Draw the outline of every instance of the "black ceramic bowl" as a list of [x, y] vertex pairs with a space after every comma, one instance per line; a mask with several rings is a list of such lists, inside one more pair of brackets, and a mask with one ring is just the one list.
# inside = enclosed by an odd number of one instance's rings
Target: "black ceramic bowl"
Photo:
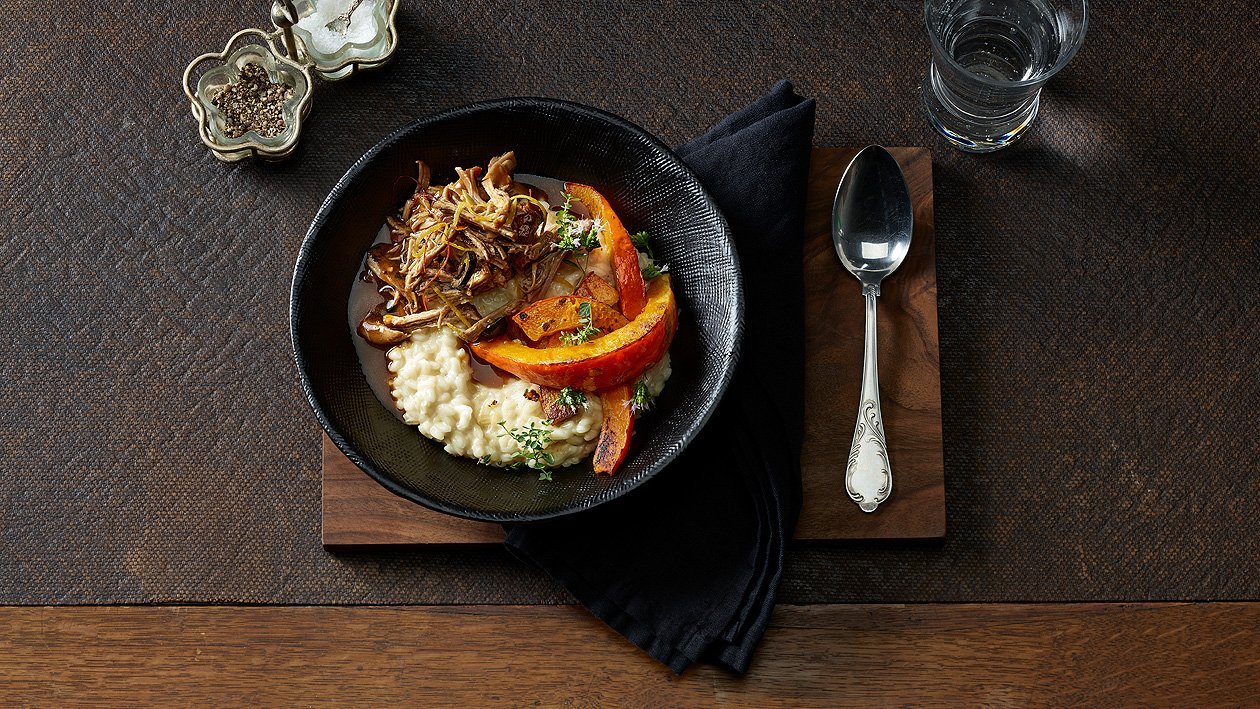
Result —
[[[639, 128], [615, 116], [577, 104], [545, 99], [507, 99], [472, 105], [417, 121], [393, 133], [356, 162], [335, 186], [314, 219], [299, 253], [291, 292], [291, 336], [306, 396], [330, 438], [351, 460], [392, 492], [431, 508], [461, 517], [500, 522], [534, 521], [587, 509], [618, 497], [654, 476], [694, 438], [718, 403], [731, 377], [742, 333], [743, 296], [739, 268], [726, 221], [695, 177], [664, 144]], [[373, 395], [356, 355], [348, 315], [348, 298], [363, 255], [383, 223], [413, 188], [405, 183], [420, 158], [430, 165], [435, 183], [453, 180], [455, 166], [485, 165], [489, 158], [514, 149], [519, 171], [593, 185], [608, 198], [630, 231], [649, 230], [658, 257], [669, 264], [680, 309], [679, 329], [671, 348], [673, 373], [655, 408], [637, 421], [629, 454], [615, 477], [595, 476], [588, 462], [559, 469], [551, 482], [540, 481], [535, 473], [489, 467], [444, 453], [441, 446], [403, 423]]]

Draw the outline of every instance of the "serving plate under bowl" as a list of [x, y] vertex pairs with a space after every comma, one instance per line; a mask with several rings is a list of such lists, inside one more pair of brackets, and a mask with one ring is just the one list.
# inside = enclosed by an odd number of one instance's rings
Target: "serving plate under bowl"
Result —
[[[305, 395], [330, 439], [348, 458], [390, 491], [435, 510], [472, 519], [500, 522], [534, 521], [585, 510], [621, 496], [656, 475], [692, 441], [715, 408], [733, 374], [742, 334], [743, 294], [738, 263], [726, 221], [696, 178], [662, 142], [625, 120], [590, 107], [551, 99], [521, 98], [479, 103], [415, 121], [392, 134], [359, 159], [335, 186], [313, 220], [298, 256], [291, 292], [291, 337]], [[550, 483], [527, 471], [503, 470], [451, 455], [402, 421], [374, 396], [356, 353], [347, 311], [352, 283], [359, 272], [362, 257], [388, 215], [393, 214], [414, 186], [408, 182], [418, 159], [430, 165], [435, 184], [453, 179], [455, 166], [485, 165], [489, 158], [514, 149], [521, 172], [590, 184], [605, 194], [629, 229], [650, 231], [656, 256], [669, 265], [680, 310], [679, 327], [671, 349], [673, 374], [652, 412], [638, 420], [628, 456], [615, 477], [595, 476], [588, 461], [556, 470]]]

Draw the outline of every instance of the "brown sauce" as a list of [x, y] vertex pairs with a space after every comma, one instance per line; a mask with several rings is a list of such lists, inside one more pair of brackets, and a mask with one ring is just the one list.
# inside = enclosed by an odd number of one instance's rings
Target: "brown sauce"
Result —
[[486, 362], [475, 355], [466, 343], [464, 349], [468, 356], [473, 378], [477, 382], [485, 386], [497, 388], [514, 378], [512, 375]]
[[[372, 345], [357, 333], [358, 325], [369, 311], [383, 300], [383, 296], [377, 291], [375, 283], [368, 279], [360, 277], [366, 268], [361, 260], [359, 271], [352, 284], [348, 307], [348, 315], [352, 338], [362, 370], [369, 385], [379, 401], [401, 419], [402, 415], [394, 402], [391, 391], [393, 374], [388, 371], [388, 358], [385, 351]], [[373, 244], [389, 241], [389, 228], [383, 224]]]

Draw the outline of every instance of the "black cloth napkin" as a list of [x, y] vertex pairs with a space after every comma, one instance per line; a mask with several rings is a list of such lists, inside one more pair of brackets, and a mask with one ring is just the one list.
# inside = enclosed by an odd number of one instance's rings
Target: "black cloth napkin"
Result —
[[544, 523], [509, 526], [506, 544], [515, 555], [542, 568], [561, 583], [595, 615], [677, 673], [700, 659], [715, 661], [744, 673], [769, 621], [785, 560], [785, 551], [800, 512], [799, 456], [803, 424], [803, 286], [802, 253], [805, 194], [814, 125], [815, 101], [797, 96], [789, 82], [783, 80], [768, 94], [676, 150], [710, 192], [730, 223], [741, 262], [746, 294], [745, 333], [738, 369], [722, 402], [700, 435], [671, 466], [645, 485], [596, 511]]

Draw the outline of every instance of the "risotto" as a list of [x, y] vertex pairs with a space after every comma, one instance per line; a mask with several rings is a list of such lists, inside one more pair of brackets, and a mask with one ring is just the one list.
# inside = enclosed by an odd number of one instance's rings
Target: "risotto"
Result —
[[[540, 403], [526, 396], [532, 385], [515, 377], [496, 387], [480, 383], [474, 376], [467, 351], [454, 333], [447, 329], [431, 329], [415, 332], [409, 341], [388, 351], [391, 393], [405, 420], [426, 436], [443, 444], [449, 454], [482, 459], [486, 462], [507, 465], [515, 461], [519, 444], [504, 431], [534, 426], [549, 427], [551, 443], [547, 448], [557, 467], [575, 464], [593, 453], [603, 419], [600, 398], [592, 396], [578, 415], [553, 425], [544, 416]], [[644, 374], [644, 381], [653, 396], [660, 394], [671, 371], [667, 355]]]

